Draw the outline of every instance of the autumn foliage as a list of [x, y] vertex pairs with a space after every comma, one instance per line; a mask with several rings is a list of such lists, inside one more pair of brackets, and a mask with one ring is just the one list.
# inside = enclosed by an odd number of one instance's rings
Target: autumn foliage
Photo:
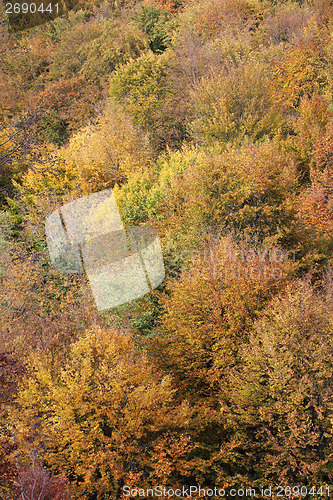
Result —
[[[160, 485], [170, 488], [255, 488], [300, 485], [317, 488], [311, 499], [323, 498], [318, 492], [332, 483], [333, 429], [332, 385], [333, 295], [333, 11], [329, 1], [189, 0], [86, 1], [53, 21], [16, 34], [10, 30], [2, 2], [0, 6], [0, 258], [0, 498], [6, 500], [116, 500], [124, 498], [123, 487], [148, 490]], [[149, 226], [155, 228], [161, 240], [166, 276], [161, 286], [133, 302], [98, 313], [85, 273], [63, 274], [52, 267], [46, 242], [45, 220], [55, 209], [78, 198], [112, 187], [124, 226]]]

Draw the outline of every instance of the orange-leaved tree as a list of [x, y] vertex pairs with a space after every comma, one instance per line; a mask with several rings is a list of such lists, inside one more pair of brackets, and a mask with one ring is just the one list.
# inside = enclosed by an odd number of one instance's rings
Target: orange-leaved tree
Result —
[[[221, 412], [234, 441], [233, 453], [234, 465], [231, 470], [235, 481], [250, 483], [254, 486], [264, 484], [286, 486], [292, 484], [307, 485], [309, 489], [316, 485], [315, 494], [321, 486], [327, 486], [332, 480], [333, 421], [332, 394], [332, 382], [333, 378], [331, 345], [333, 332], [332, 301], [332, 270], [322, 291], [316, 293], [306, 280], [291, 285], [267, 307], [262, 317], [256, 324], [247, 342], [241, 349], [241, 364], [229, 372], [227, 377], [230, 389], [228, 402], [221, 402]], [[225, 454], [221, 448], [221, 460], [225, 460]]]
[[186, 459], [193, 447], [186, 431], [190, 413], [186, 401], [175, 403], [171, 375], [162, 376], [143, 354], [138, 353], [130, 336], [116, 331], [93, 327], [73, 345], [65, 358], [55, 366], [49, 356], [33, 355], [29, 364], [33, 371], [21, 386], [12, 415], [12, 427], [15, 434], [23, 463], [34, 448], [47, 468], [58, 474], [64, 473], [70, 482], [72, 490], [80, 497], [102, 499], [109, 497], [122, 499], [124, 486], [147, 488], [160, 483], [180, 486], [191, 473], [191, 461]]

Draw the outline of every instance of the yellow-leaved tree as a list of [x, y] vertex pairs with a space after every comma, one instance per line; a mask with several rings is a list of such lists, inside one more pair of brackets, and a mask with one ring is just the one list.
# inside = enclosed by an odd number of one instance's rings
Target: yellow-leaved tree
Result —
[[164, 483], [179, 487], [191, 473], [191, 461], [186, 462], [186, 458], [193, 447], [186, 432], [189, 415], [188, 405], [185, 400], [179, 405], [174, 402], [171, 376], [161, 375], [152, 364], [148, 362], [145, 355], [137, 353], [131, 336], [120, 332], [93, 327], [71, 347], [67, 357], [61, 363], [52, 361], [46, 356], [36, 355], [31, 357], [30, 367], [33, 371], [21, 386], [17, 400], [17, 408], [12, 410], [13, 433], [15, 434], [23, 463], [34, 453], [46, 466], [57, 474], [65, 473], [72, 486], [72, 491], [81, 498], [122, 498], [123, 485], [145, 488]]
[[114, 103], [110, 101], [95, 123], [90, 124], [72, 137], [67, 148], [63, 148], [62, 153], [66, 163], [76, 172], [84, 193], [92, 192], [111, 187], [126, 180], [128, 175], [145, 167], [149, 164], [150, 150], [148, 139], [133, 123], [132, 119]]

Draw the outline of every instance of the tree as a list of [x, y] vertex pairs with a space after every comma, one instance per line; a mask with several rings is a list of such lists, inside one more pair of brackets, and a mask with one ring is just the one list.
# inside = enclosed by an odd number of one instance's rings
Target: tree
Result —
[[313, 157], [315, 149], [323, 140], [325, 135], [329, 132], [331, 119], [333, 115], [328, 102], [323, 96], [318, 93], [314, 93], [311, 97], [303, 96], [300, 100], [296, 115], [293, 124], [291, 136], [285, 140], [285, 147], [295, 152], [295, 158], [298, 164], [298, 170], [300, 174], [300, 180], [305, 185], [309, 184], [311, 167], [315, 167], [315, 157]]
[[13, 190], [12, 181], [20, 178], [31, 164], [37, 161], [39, 154], [35, 146], [34, 128], [35, 122], [34, 117], [32, 114], [12, 122], [7, 120], [2, 122], [2, 126], [0, 129], [0, 203], [3, 207], [7, 205], [6, 196], [13, 194]]
[[278, 106], [282, 106], [286, 111], [290, 111], [298, 107], [303, 96], [310, 96], [316, 92], [322, 91], [327, 85], [327, 75], [324, 68], [327, 63], [324, 47], [324, 41], [327, 35], [324, 29], [322, 29], [311, 19], [306, 27], [302, 30], [300, 38], [290, 43], [279, 59], [273, 64], [274, 76], [271, 82], [272, 97]]
[[164, 53], [159, 56], [150, 52], [119, 68], [110, 80], [110, 96], [124, 106], [126, 110], [141, 128], [148, 133], [155, 152], [157, 153], [168, 146], [175, 147], [184, 139], [185, 133], [182, 123], [183, 116], [178, 117], [173, 108], [174, 99], [177, 94], [175, 89], [167, 77], [168, 54]]
[[[294, 264], [281, 250], [265, 248], [246, 241], [235, 242], [232, 238], [223, 237], [218, 240], [208, 240], [202, 251], [192, 254], [188, 271], [183, 271], [181, 278], [168, 285], [169, 293], [161, 298], [162, 313], [155, 335], [150, 337], [146, 343], [150, 356], [166, 374], [172, 373], [176, 395], [179, 400], [188, 399], [194, 414], [189, 423], [189, 429], [196, 447], [193, 452], [197, 465], [193, 473], [196, 483], [207, 487], [218, 486], [222, 488], [230, 485], [229, 467], [233, 460], [228, 428], [224, 416], [220, 411], [220, 402], [228, 398], [233, 390], [228, 377], [230, 370], [240, 365], [240, 352], [247, 344], [254, 320], [260, 315], [274, 295], [285, 288], [292, 273]], [[234, 468], [243, 467], [238, 461]]]
[[215, 231], [232, 230], [254, 236], [261, 240], [267, 239], [294, 249], [298, 244], [299, 232], [298, 222], [296, 218], [296, 208], [292, 202], [292, 196], [298, 185], [295, 162], [291, 154], [285, 152], [276, 141], [259, 144], [249, 144], [237, 149], [232, 147], [220, 154], [208, 153], [193, 147], [184, 147], [181, 151], [169, 152], [160, 157], [153, 168], [142, 176], [133, 176], [116, 194], [125, 219], [146, 221], [155, 226], [164, 238], [165, 249], [173, 246], [181, 251], [197, 246], [202, 236], [209, 230]]
[[68, 80], [62, 78], [47, 85], [44, 90], [34, 95], [31, 103], [38, 120], [38, 138], [43, 142], [49, 142], [54, 144], [61, 145], [73, 132], [77, 130], [94, 116], [94, 103], [101, 99], [102, 95], [101, 91], [96, 84], [87, 85], [84, 78], [79, 76], [75, 76]]
[[134, 24], [123, 23], [119, 21], [113, 21], [104, 24], [100, 29], [99, 35], [89, 42], [84, 44], [79, 48], [78, 53], [82, 63], [79, 73], [87, 79], [91, 83], [98, 83], [105, 88], [108, 84], [108, 77], [119, 67], [137, 58], [148, 50], [148, 41], [146, 36]]
[[139, 485], [143, 488], [151, 487], [160, 481], [165, 484], [178, 485], [189, 475], [192, 466], [185, 460], [192, 448], [185, 430], [189, 415], [186, 402], [175, 406], [170, 376], [162, 377], [143, 355], [136, 353], [131, 336], [114, 331], [94, 327], [87, 331], [85, 335], [73, 345], [65, 361], [60, 364], [52, 365], [47, 357], [34, 356], [31, 361], [34, 372], [21, 387], [17, 401], [19, 412], [14, 411], [12, 423], [22, 453], [40, 444], [44, 463], [57, 474], [63, 471], [71, 483], [72, 490], [79, 496], [91, 499], [121, 498], [123, 485]]
[[25, 371], [24, 365], [14, 358], [9, 352], [4, 352], [1, 348], [0, 357], [0, 380], [1, 384], [0, 397], [0, 475], [1, 479], [0, 484], [0, 493], [3, 498], [15, 491], [15, 480], [17, 476], [17, 471], [15, 465], [14, 454], [17, 447], [12, 435], [8, 428], [8, 405], [14, 400], [16, 393], [18, 384]]
[[265, 12], [265, 4], [256, 0], [201, 0], [201, 2], [188, 1], [185, 7], [184, 12], [180, 14], [181, 24], [185, 30], [192, 27], [195, 33], [201, 37], [217, 38], [225, 31], [239, 34], [243, 31], [254, 30], [258, 22], [263, 16]]
[[259, 61], [255, 62], [251, 61], [243, 64], [238, 67], [225, 68], [221, 71], [215, 72], [203, 79], [195, 91], [193, 101], [196, 111], [196, 116], [191, 125], [192, 131], [203, 144], [214, 145], [224, 147], [227, 142], [238, 146], [244, 139], [248, 139], [254, 142], [267, 137], [272, 137], [278, 133], [280, 129], [284, 127], [284, 118], [267, 91], [271, 77], [270, 70]]
[[314, 15], [314, 10], [307, 4], [303, 5], [293, 2], [280, 3], [276, 2], [276, 6], [274, 6], [274, 11], [268, 12], [262, 21], [256, 35], [259, 40], [269, 42], [277, 45], [286, 43], [291, 43], [293, 38], [298, 38], [301, 34], [301, 30], [304, 29]]
[[332, 448], [333, 444], [332, 421], [332, 352], [330, 347], [333, 333], [331, 307], [332, 285], [331, 280], [322, 293], [316, 293], [306, 281], [292, 284], [280, 297], [276, 297], [256, 324], [247, 344], [242, 347], [242, 365], [232, 370], [229, 379], [231, 389], [228, 399], [221, 403], [221, 411], [227, 420], [237, 445], [233, 459], [237, 465], [233, 470], [235, 480], [255, 484], [287, 485], [296, 484], [319, 486], [329, 484], [332, 478]]
[[224, 370], [236, 360], [238, 347], [247, 337], [254, 319], [267, 302], [278, 290], [283, 289], [292, 271], [294, 264], [282, 251], [275, 248], [256, 247], [245, 241], [237, 243], [229, 236], [207, 242], [202, 251], [195, 252], [190, 259], [188, 271], [184, 271], [182, 277], [169, 285], [170, 293], [162, 298], [163, 313], [160, 331], [150, 340], [152, 352], [157, 356], [162, 366], [175, 375], [178, 389], [181, 394], [188, 394], [193, 401], [214, 399], [219, 390], [217, 381], [222, 379]]
[[135, 20], [144, 33], [148, 35], [150, 49], [155, 53], [159, 54], [166, 50], [171, 44], [173, 30], [176, 26], [176, 19], [171, 15], [170, 11], [164, 8], [158, 8], [153, 5], [146, 5], [142, 4], [140, 8], [134, 17]]
[[101, 190], [118, 184], [122, 185], [132, 172], [141, 171], [149, 164], [151, 151], [147, 135], [141, 132], [128, 115], [121, 110], [120, 106], [113, 102], [109, 102], [94, 124], [90, 124], [72, 137], [67, 148], [61, 151], [61, 155], [64, 159], [68, 169], [72, 170], [85, 193]]
[[1, 313], [0, 336], [0, 351], [11, 352], [16, 359], [24, 362], [32, 350], [37, 350], [50, 353], [65, 352], [69, 345], [88, 327], [92, 324], [103, 324], [103, 318], [99, 317], [86, 279], [75, 274], [65, 275], [51, 268], [47, 258], [46, 241], [31, 233], [23, 237], [21, 228], [21, 238], [12, 238], [9, 242], [6, 249], [10, 257], [9, 261], [2, 271], [1, 280], [0, 307]]

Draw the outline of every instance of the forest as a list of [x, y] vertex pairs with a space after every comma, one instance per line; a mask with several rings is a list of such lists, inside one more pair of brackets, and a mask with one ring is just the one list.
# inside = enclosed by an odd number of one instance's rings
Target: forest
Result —
[[[58, 17], [27, 29], [15, 30], [8, 20], [3, 1], [0, 10], [0, 500], [117, 500], [125, 498], [189, 498], [219, 498], [244, 498], [247, 488], [253, 488], [257, 498], [328, 498], [333, 492], [333, 5], [331, 0], [80, 0]], [[160, 239], [166, 276], [159, 286], [136, 300], [98, 312], [85, 272], [62, 273], [51, 265], [44, 225], [51, 212], [75, 199], [112, 188], [124, 226], [154, 227]], [[155, 487], [166, 488], [161, 496]]]

